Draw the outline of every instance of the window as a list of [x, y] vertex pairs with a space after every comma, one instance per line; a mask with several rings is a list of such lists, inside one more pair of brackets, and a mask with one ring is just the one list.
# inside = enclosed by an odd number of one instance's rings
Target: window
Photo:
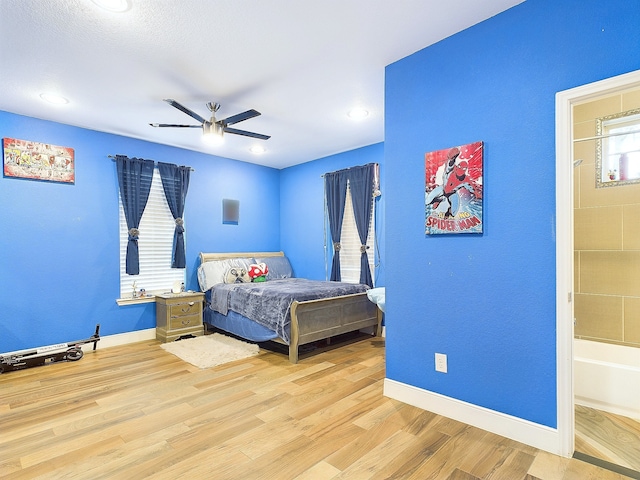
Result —
[[[379, 166], [373, 162], [365, 165], [358, 166], [327, 173], [323, 175], [325, 188], [325, 264], [327, 279], [355, 283], [365, 283], [374, 286], [376, 249], [375, 240], [375, 199], [380, 196], [379, 185]], [[359, 238], [355, 217], [364, 220], [363, 216], [368, 209], [370, 213], [368, 221], [368, 238], [363, 246]], [[359, 271], [363, 247], [367, 248], [367, 258], [369, 262], [369, 270]], [[359, 208], [354, 217], [354, 203]], [[341, 228], [339, 237], [336, 228]], [[339, 257], [334, 256], [334, 252], [339, 252]], [[339, 242], [334, 241], [333, 237], [338, 238]], [[331, 246], [326, 244], [331, 240]]]
[[[340, 267], [341, 279], [343, 282], [354, 283], [359, 283], [360, 277], [360, 265], [361, 255], [360, 248], [361, 244], [356, 225], [351, 197], [350, 188], [347, 186], [347, 194], [342, 228], [341, 233]], [[366, 244], [368, 248], [367, 252], [372, 278], [375, 285], [375, 197], [372, 197], [373, 207], [372, 205], [369, 233]]]
[[596, 146], [597, 150], [596, 158], [597, 174], [596, 182], [598, 187], [602, 187], [630, 183], [640, 183], [640, 109], [603, 117], [596, 120], [596, 135], [604, 137], [597, 140]]
[[138, 293], [141, 288], [151, 294], [169, 291], [175, 282], [181, 283], [185, 281], [185, 269], [171, 268], [172, 250], [175, 226], [175, 222], [168, 206], [165, 196], [158, 168], [155, 167], [148, 201], [139, 226], [140, 235], [138, 240], [140, 275], [129, 275], [125, 273], [126, 253], [128, 238], [128, 231], [121, 200], [119, 194], [120, 266], [120, 299], [132, 299], [134, 288]]

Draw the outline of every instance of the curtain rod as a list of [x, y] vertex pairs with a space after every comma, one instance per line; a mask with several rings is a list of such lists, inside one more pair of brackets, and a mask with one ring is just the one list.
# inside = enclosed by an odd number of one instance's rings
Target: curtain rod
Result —
[[[321, 174], [320, 178], [324, 178], [326, 174], [330, 173], [334, 173], [345, 170], [349, 170], [351, 168], [355, 168], [353, 167], [350, 167], [343, 169], [332, 172], [328, 172], [324, 174]], [[377, 167], [380, 165], [376, 162], [373, 162], [373, 165]], [[369, 165], [367, 164], [363, 165], [361, 166], [364, 166]]]
[[[107, 157], [113, 159], [111, 160], [115, 161], [116, 157], [112, 155], [107, 155]], [[195, 169], [191, 167], [190, 168], [191, 171], [195, 171]]]

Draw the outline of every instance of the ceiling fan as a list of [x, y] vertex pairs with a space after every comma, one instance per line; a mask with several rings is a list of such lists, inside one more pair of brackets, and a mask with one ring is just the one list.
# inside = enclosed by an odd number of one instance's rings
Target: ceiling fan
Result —
[[261, 113], [253, 109], [216, 121], [215, 114], [220, 107], [220, 103], [208, 102], [206, 105], [211, 113], [211, 118], [208, 120], [172, 99], [164, 99], [164, 101], [200, 122], [200, 125], [166, 124], [154, 123], [150, 123], [151, 126], [156, 127], [198, 128], [202, 128], [204, 138], [218, 139], [222, 139], [224, 133], [240, 135], [265, 140], [269, 139], [270, 136], [233, 128], [228, 126], [261, 115]]

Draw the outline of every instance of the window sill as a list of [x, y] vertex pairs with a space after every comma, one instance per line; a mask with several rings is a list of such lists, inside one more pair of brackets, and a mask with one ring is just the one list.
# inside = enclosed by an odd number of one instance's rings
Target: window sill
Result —
[[148, 295], [150, 296], [135, 298], [122, 298], [116, 299], [116, 303], [120, 306], [148, 303], [155, 303], [155, 295]]

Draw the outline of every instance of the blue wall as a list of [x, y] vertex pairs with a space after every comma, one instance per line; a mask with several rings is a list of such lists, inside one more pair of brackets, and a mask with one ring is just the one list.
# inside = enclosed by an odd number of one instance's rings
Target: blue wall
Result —
[[[555, 238], [555, 96], [556, 92], [640, 68], [640, 4], [635, 0], [529, 0], [520, 5], [389, 66], [386, 71], [385, 148], [387, 211], [386, 225], [388, 277], [394, 280], [387, 285], [387, 378], [551, 427], [556, 427]], [[424, 236], [424, 153], [480, 140], [485, 141], [484, 186], [484, 234]], [[434, 352], [447, 353], [449, 374], [436, 373], [434, 369]]]
[[385, 228], [384, 207], [385, 203], [384, 145], [380, 143], [283, 169], [281, 173], [280, 208], [281, 230], [281, 248], [291, 260], [297, 277], [326, 280], [324, 245], [324, 186], [322, 174], [358, 165], [377, 162], [380, 166], [381, 188], [383, 195], [376, 200], [376, 229], [378, 233], [377, 239], [381, 261], [376, 269], [375, 278], [376, 287], [384, 285], [384, 248]]
[[[187, 288], [198, 289], [196, 272], [199, 251], [259, 251], [280, 249], [279, 189], [280, 171], [273, 169], [128, 138], [0, 112], [0, 136], [71, 147], [75, 150], [76, 182], [72, 185], [0, 177], [0, 223], [3, 227], [0, 250], [0, 353], [87, 338], [92, 334], [97, 323], [101, 323], [101, 334], [108, 335], [155, 327], [155, 303], [118, 307], [115, 300], [119, 295], [118, 189], [114, 163], [106, 155], [120, 154], [192, 166], [195, 170], [192, 175], [184, 213], [187, 244]], [[222, 224], [222, 198], [240, 200], [240, 221], [238, 226]]]
[[[0, 137], [17, 138], [70, 147], [75, 150], [76, 180], [74, 185], [0, 177], [0, 220], [5, 233], [0, 240], [0, 353], [87, 338], [93, 333], [96, 324], [100, 323], [102, 336], [123, 333], [155, 327], [155, 303], [118, 306], [115, 301], [119, 294], [118, 189], [114, 163], [106, 155], [119, 154], [193, 166], [185, 213], [187, 248], [187, 287], [196, 290], [199, 251], [285, 251], [290, 257], [297, 275], [324, 280], [323, 213], [323, 173], [371, 162], [383, 164], [383, 144], [377, 144], [282, 170], [274, 169], [214, 156], [36, 119], [0, 111]], [[222, 224], [222, 198], [240, 200], [240, 220], [238, 226]], [[384, 253], [384, 195], [378, 202], [379, 245]], [[383, 281], [384, 269], [378, 268], [379, 284]]]

